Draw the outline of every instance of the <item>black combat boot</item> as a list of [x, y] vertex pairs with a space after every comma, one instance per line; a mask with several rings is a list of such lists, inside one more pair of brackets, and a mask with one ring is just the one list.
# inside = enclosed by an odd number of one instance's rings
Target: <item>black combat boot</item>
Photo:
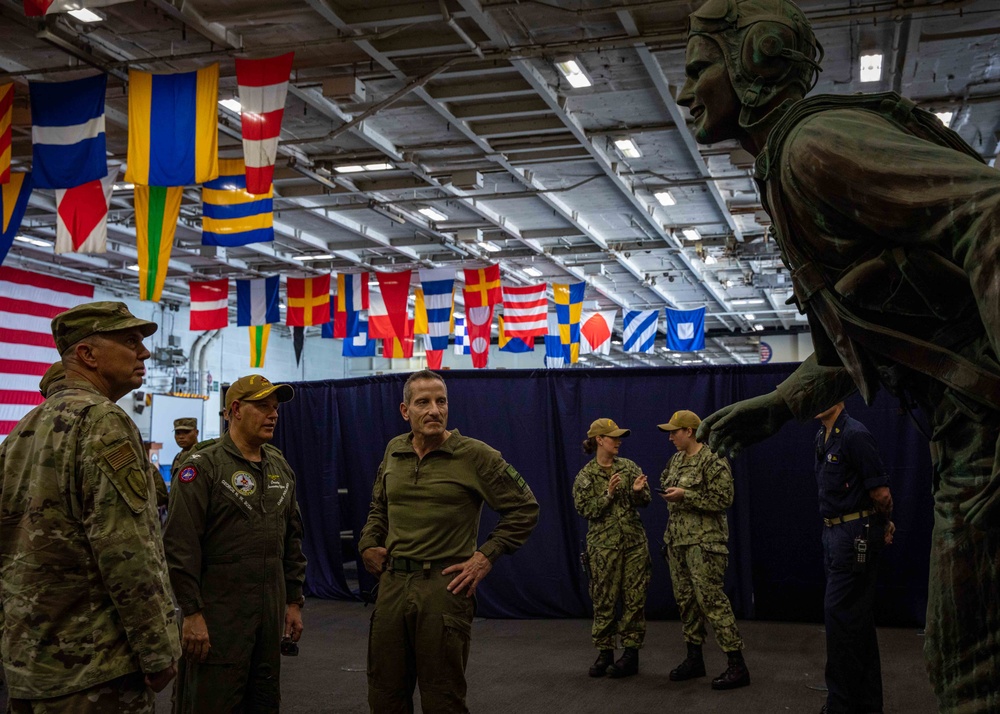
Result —
[[638, 648], [630, 647], [626, 647], [622, 656], [613, 664], [607, 670], [607, 676], [611, 678], [621, 678], [631, 676], [638, 673], [639, 657], [639, 652]]
[[604, 676], [610, 665], [612, 665], [614, 658], [614, 651], [611, 649], [601, 649], [598, 657], [589, 670], [589, 677], [599, 677]]
[[712, 689], [719, 690], [726, 690], [749, 686], [751, 682], [749, 671], [746, 665], [743, 657], [741, 651], [737, 651], [727, 652], [728, 660], [728, 666], [725, 671], [712, 681], [711, 685]]
[[702, 646], [698, 644], [687, 643], [687, 657], [681, 664], [669, 673], [669, 679], [673, 681], [682, 681], [705, 676], [706, 674], [702, 651]]

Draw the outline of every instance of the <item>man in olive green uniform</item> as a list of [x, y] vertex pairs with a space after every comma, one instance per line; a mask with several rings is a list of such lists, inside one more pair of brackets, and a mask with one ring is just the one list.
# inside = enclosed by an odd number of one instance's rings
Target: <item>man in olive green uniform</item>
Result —
[[671, 441], [678, 450], [661, 475], [662, 498], [668, 503], [670, 517], [664, 537], [675, 597], [679, 608], [688, 655], [682, 664], [670, 672], [670, 680], [679, 681], [706, 675], [701, 646], [706, 636], [705, 623], [711, 623], [717, 642], [728, 658], [728, 668], [712, 682], [712, 689], [725, 690], [750, 685], [750, 676], [742, 655], [743, 644], [729, 600], [723, 590], [724, 577], [728, 562], [728, 525], [726, 511], [732, 504], [734, 493], [733, 481], [728, 461], [710, 451], [694, 439], [694, 432], [701, 419], [692, 411], [682, 410], [674, 413], [668, 423], [658, 425], [659, 430], [669, 433]]
[[222, 437], [199, 448], [182, 463], [174, 481], [164, 540], [173, 588], [184, 617], [182, 640], [184, 653], [175, 694], [175, 713], [193, 714], [237, 711], [256, 714], [279, 712], [280, 701], [280, 643], [283, 637], [298, 641], [302, 631], [301, 607], [304, 603], [302, 591], [306, 562], [301, 549], [302, 526], [295, 494], [295, 475], [279, 450], [269, 444], [278, 418], [278, 404], [294, 397], [290, 385], [274, 385], [258, 374], [239, 378], [226, 392], [226, 415], [230, 429]]
[[[469, 653], [475, 589], [501, 555], [515, 552], [526, 540], [537, 522], [538, 504], [524, 479], [490, 446], [447, 429], [448, 405], [446, 386], [440, 376], [427, 370], [411, 374], [404, 387], [400, 411], [412, 431], [390, 440], [375, 479], [369, 516], [358, 545], [367, 571], [380, 578], [378, 598], [372, 618], [368, 657], [369, 706], [374, 714], [412, 713], [414, 685], [419, 684], [422, 710], [428, 714], [467, 712], [465, 670]], [[477, 550], [476, 545], [481, 508], [484, 501], [501, 516], [496, 528]]]
[[52, 319], [53, 337], [65, 368], [63, 377], [43, 384], [46, 400], [26, 415], [0, 446], [0, 506], [5, 522], [0, 532], [0, 651], [14, 712], [154, 712], [154, 693], [169, 684], [180, 649], [147, 457], [135, 425], [114, 402], [142, 383], [149, 352], [142, 341], [158, 329], [154, 323], [135, 318], [121, 302], [94, 302], [75, 307]]
[[816, 351], [775, 392], [734, 404], [706, 418], [697, 437], [727, 456], [776, 432], [791, 417], [807, 420], [858, 390], [869, 403], [880, 386], [923, 409], [930, 427], [935, 519], [931, 545], [925, 653], [941, 711], [971, 714], [1000, 711], [1000, 648], [995, 643], [1000, 621], [995, 595], [1000, 589], [1000, 332], [1000, 175], [954, 132], [912, 102], [894, 94], [804, 97], [814, 83], [818, 45], [803, 13], [789, 0], [709, 0], [691, 15], [686, 64], [688, 79], [677, 100], [692, 111], [694, 136], [703, 144], [735, 139], [756, 158], [755, 176], [793, 284], [797, 305], [809, 318]]
[[181, 449], [175, 456], [171, 465], [171, 481], [176, 477], [177, 471], [182, 463], [193, 450], [198, 441], [198, 437], [199, 433], [197, 419], [192, 417], [174, 419], [174, 433], [175, 441]]

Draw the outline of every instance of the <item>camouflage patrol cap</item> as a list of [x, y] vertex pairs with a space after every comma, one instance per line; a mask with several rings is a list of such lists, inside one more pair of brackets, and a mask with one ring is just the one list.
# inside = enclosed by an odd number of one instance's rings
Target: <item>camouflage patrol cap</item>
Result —
[[135, 317], [124, 303], [111, 301], [100, 301], [81, 304], [58, 315], [51, 320], [51, 330], [59, 353], [63, 354], [67, 349], [81, 340], [94, 334], [110, 332], [137, 327], [146, 338], [157, 331], [158, 327], [155, 323]]
[[274, 393], [280, 403], [290, 401], [294, 395], [294, 390], [290, 385], [284, 384], [275, 385], [261, 375], [246, 375], [233, 382], [226, 392], [225, 407], [228, 411], [233, 401], [260, 401]]
[[62, 362], [59, 360], [52, 364], [46, 371], [39, 383], [39, 390], [43, 397], [47, 397], [50, 389], [55, 384], [65, 379], [66, 373]]
[[197, 419], [195, 418], [179, 418], [174, 420], [174, 432], [183, 431], [190, 431], [198, 428]]
[[700, 417], [692, 411], [686, 410], [681, 410], [674, 413], [668, 423], [656, 425], [662, 431], [669, 432], [684, 428], [697, 429], [701, 422]]
[[620, 437], [626, 437], [630, 435], [630, 430], [619, 428], [617, 424], [612, 420], [607, 418], [601, 418], [593, 421], [587, 433], [588, 438], [599, 436]]

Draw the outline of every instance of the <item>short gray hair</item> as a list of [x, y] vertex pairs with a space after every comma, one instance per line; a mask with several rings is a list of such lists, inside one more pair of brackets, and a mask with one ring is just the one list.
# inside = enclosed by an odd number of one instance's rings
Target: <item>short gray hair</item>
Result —
[[403, 403], [409, 406], [412, 396], [412, 383], [417, 381], [426, 380], [440, 381], [447, 391], [447, 388], [444, 379], [438, 374], [430, 370], [425, 369], [413, 373], [409, 376], [404, 384], [403, 391]]

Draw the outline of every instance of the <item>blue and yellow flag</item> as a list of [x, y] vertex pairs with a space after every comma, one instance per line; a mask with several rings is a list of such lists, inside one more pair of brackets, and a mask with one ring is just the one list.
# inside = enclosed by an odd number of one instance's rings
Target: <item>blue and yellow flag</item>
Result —
[[561, 344], [569, 348], [566, 355], [571, 364], [578, 362], [580, 343], [580, 324], [582, 313], [582, 305], [585, 293], [586, 282], [571, 284], [552, 284]]
[[152, 74], [133, 70], [129, 71], [129, 133], [126, 181], [141, 185], [170, 187], [203, 183], [218, 177], [218, 63], [194, 72], [169, 74]]
[[0, 264], [4, 260], [18, 231], [28, 204], [28, 200], [32, 191], [32, 175], [28, 173], [10, 173], [8, 182], [0, 185]]
[[232, 247], [274, 240], [273, 219], [273, 187], [266, 194], [256, 195], [246, 192], [245, 164], [243, 159], [218, 159], [219, 177], [205, 183], [202, 190], [203, 207], [202, 244]]

